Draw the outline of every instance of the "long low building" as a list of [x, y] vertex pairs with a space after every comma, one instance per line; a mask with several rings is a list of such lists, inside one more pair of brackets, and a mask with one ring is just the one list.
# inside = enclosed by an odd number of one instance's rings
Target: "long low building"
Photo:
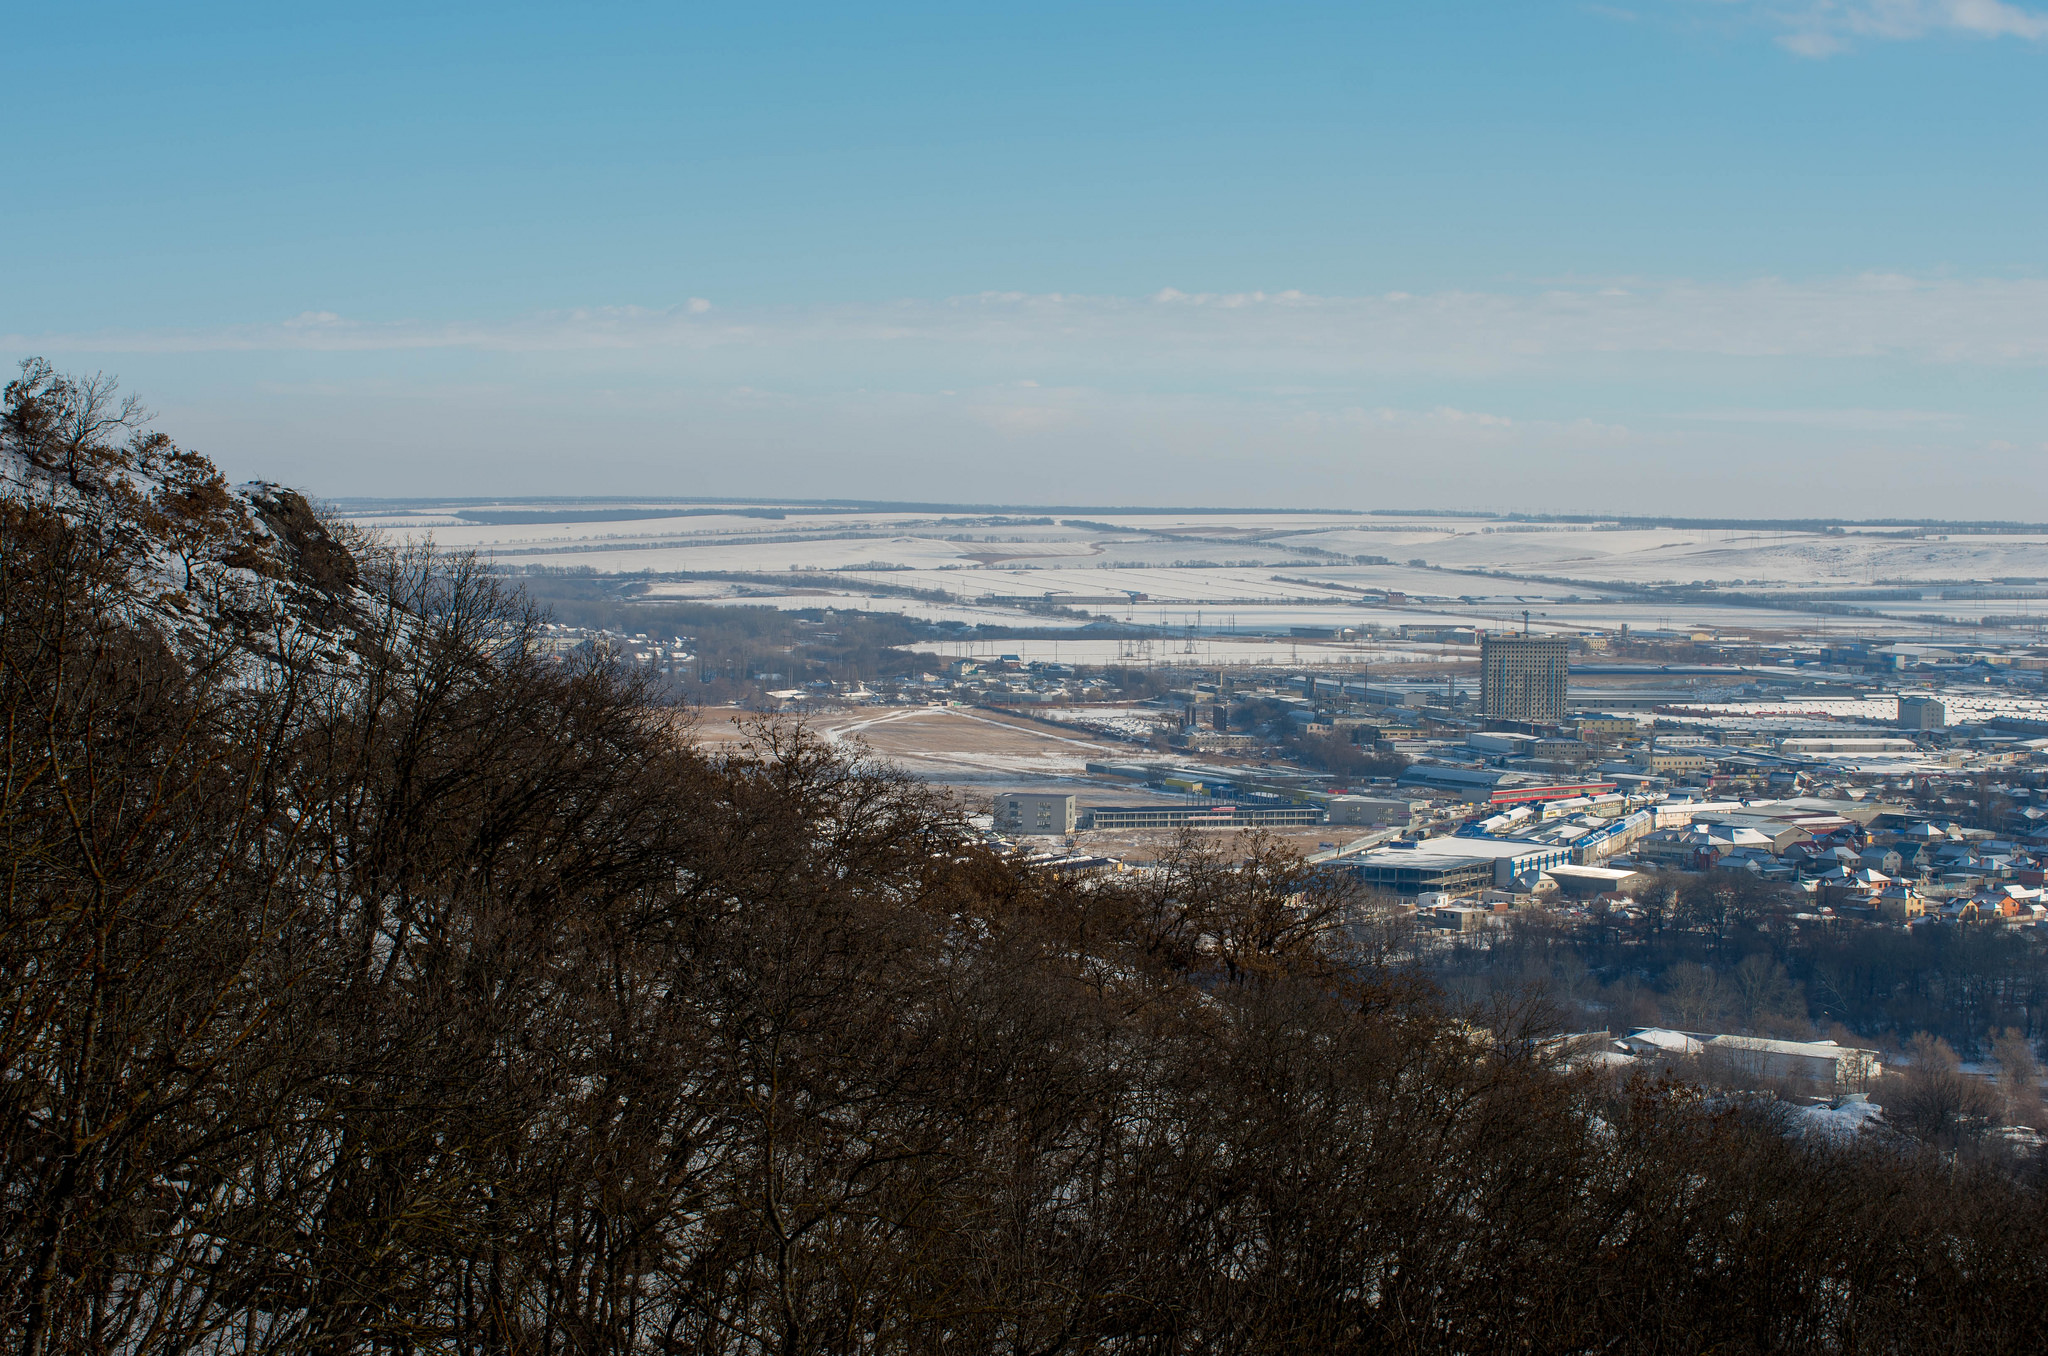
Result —
[[1605, 858], [1616, 854], [1654, 831], [1655, 815], [1645, 808], [1617, 818], [1572, 841], [1575, 862], [1581, 865], [1592, 865]]
[[1884, 1071], [1876, 1050], [1842, 1046], [1833, 1041], [1803, 1042], [1641, 1027], [1614, 1042], [1620, 1053], [1654, 1063], [1683, 1059], [1696, 1060], [1715, 1067], [1722, 1075], [1755, 1083], [1781, 1082], [1801, 1084], [1819, 1095], [1832, 1096], [1865, 1091]]
[[1624, 894], [1649, 882], [1650, 877], [1637, 871], [1588, 865], [1571, 864], [1548, 868], [1547, 872], [1558, 884], [1562, 893], [1569, 896], [1585, 896], [1609, 893]]
[[1400, 772], [1397, 785], [1451, 792], [1476, 803], [1512, 805], [1609, 794], [1617, 790], [1614, 779], [1571, 782], [1540, 781], [1523, 774], [1493, 769], [1417, 763]]
[[1083, 812], [1080, 828], [1095, 830], [1134, 830], [1191, 828], [1205, 830], [1226, 830], [1256, 827], [1309, 826], [1324, 823], [1324, 810], [1315, 805], [1251, 806], [1227, 802], [1211, 805], [1154, 805], [1099, 807]]
[[1406, 825], [1419, 813], [1427, 810], [1429, 802], [1404, 798], [1380, 798], [1356, 795], [1341, 794], [1330, 796], [1327, 802], [1328, 822], [1339, 825]]
[[1497, 788], [1488, 796], [1488, 803], [1496, 805], [1514, 805], [1607, 795], [1616, 792], [1617, 784], [1612, 781], [1575, 782], [1577, 783], [1506, 785]]

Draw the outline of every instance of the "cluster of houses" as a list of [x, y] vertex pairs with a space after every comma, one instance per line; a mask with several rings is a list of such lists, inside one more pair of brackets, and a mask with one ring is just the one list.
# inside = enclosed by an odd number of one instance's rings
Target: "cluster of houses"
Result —
[[1923, 816], [1905, 805], [1804, 799], [1783, 802], [1699, 807], [1687, 825], [1661, 830], [1633, 843], [1630, 854], [1612, 865], [1691, 870], [1742, 870], [1765, 880], [1797, 885], [1812, 895], [1816, 913], [1900, 921], [1929, 917], [2028, 924], [2047, 920], [2048, 844]]
[[1519, 906], [1544, 905], [1561, 914], [1623, 923], [1650, 917], [1645, 893], [1662, 873], [1737, 872], [1804, 893], [1794, 915], [1803, 921], [1861, 921], [1910, 925], [1933, 920], [2029, 927], [2048, 922], [2048, 841], [1965, 826], [1902, 804], [1850, 799], [1801, 798], [1773, 801], [1707, 801], [1677, 797], [1647, 804], [1631, 797], [1608, 823], [1635, 831], [1578, 833], [1572, 817], [1545, 820], [1535, 813], [1511, 825], [1501, 813], [1472, 819], [1450, 836], [1384, 844], [1341, 859], [1375, 888], [1413, 896], [1426, 926], [1466, 933], [1497, 923]]

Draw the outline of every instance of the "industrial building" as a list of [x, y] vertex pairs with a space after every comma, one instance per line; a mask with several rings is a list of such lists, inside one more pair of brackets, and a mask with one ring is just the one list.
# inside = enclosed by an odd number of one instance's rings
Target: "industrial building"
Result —
[[1785, 757], [1806, 757], [1829, 754], [1873, 755], [1878, 754], [1914, 754], [1918, 747], [1913, 740], [1902, 738], [1849, 736], [1828, 736], [1824, 737], [1788, 737], [1778, 741], [1778, 752]]
[[1812, 1094], [1829, 1097], [1864, 1092], [1884, 1072], [1877, 1050], [1842, 1046], [1833, 1041], [1802, 1042], [1642, 1027], [1615, 1041], [1617, 1051], [1657, 1065], [1684, 1058], [1707, 1064], [1724, 1078], [1732, 1076], [1758, 1086], [1771, 1082], [1799, 1084]]
[[1513, 757], [1526, 757], [1531, 755], [1536, 745], [1541, 742], [1537, 736], [1529, 734], [1499, 731], [1485, 731], [1471, 733], [1466, 740], [1467, 746], [1480, 754]]
[[1557, 724], [1566, 719], [1568, 674], [1568, 641], [1562, 637], [1487, 633], [1481, 639], [1481, 711], [1485, 717], [1530, 723]]
[[1603, 742], [1635, 738], [1641, 731], [1640, 722], [1633, 716], [1603, 713], [1583, 713], [1571, 721], [1582, 740]]
[[1659, 776], [1705, 773], [1712, 765], [1711, 758], [1695, 749], [1685, 748], [1668, 748], [1658, 745], [1635, 751], [1628, 759], [1635, 767], [1646, 773]]
[[1212, 805], [1146, 805], [1096, 808], [1088, 812], [1082, 826], [1092, 830], [1129, 830], [1190, 828], [1227, 830], [1255, 827], [1309, 826], [1324, 823], [1324, 810], [1318, 805], [1250, 806], [1226, 802]]
[[1351, 795], [1334, 795], [1328, 800], [1328, 822], [1334, 825], [1366, 826], [1375, 825], [1405, 825], [1411, 822], [1419, 812], [1427, 810], [1429, 802], [1400, 798], [1379, 798]]
[[1458, 896], [1496, 885], [1509, 885], [1519, 876], [1573, 863], [1571, 845], [1457, 836], [1389, 843], [1341, 863], [1368, 887], [1405, 895], [1435, 891]]
[[1651, 877], [1643, 873], [1627, 869], [1574, 864], [1552, 867], [1547, 872], [1557, 883], [1563, 895], [1580, 898], [1609, 893], [1627, 895], [1650, 884]]
[[1925, 730], [1946, 728], [1946, 705], [1940, 700], [1934, 697], [1902, 695], [1898, 700], [1898, 726], [1906, 729]]
[[1454, 793], [1469, 801], [1504, 805], [1530, 803], [1612, 793], [1617, 785], [1611, 778], [1594, 781], [1556, 781], [1495, 769], [1470, 768], [1420, 762], [1403, 770], [1396, 780], [1397, 789], [1413, 787]]

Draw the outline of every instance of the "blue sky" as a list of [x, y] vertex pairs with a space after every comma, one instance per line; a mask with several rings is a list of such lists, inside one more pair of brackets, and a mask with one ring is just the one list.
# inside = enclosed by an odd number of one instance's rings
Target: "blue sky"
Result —
[[2048, 517], [2048, 77], [2048, 5], [1988, 0], [1662, 0], [1628, 5], [1434, 2], [1331, 5], [443, 6], [59, 6], [15, 13], [0, 88], [14, 155], [0, 233], [0, 354], [116, 371], [161, 411], [163, 427], [229, 468], [334, 494], [798, 493], [1043, 502], [1242, 502]]

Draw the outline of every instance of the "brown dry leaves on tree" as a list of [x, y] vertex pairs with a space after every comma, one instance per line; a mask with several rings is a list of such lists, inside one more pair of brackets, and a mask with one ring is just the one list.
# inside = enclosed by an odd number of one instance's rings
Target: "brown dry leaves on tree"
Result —
[[8, 505], [0, 519], [0, 863], [9, 885], [0, 930], [0, 1323], [11, 1346], [38, 1352], [1131, 1352], [2039, 1349], [2048, 1301], [2048, 1239], [2038, 1186], [1999, 1165], [1913, 1147], [1840, 1148], [1790, 1139], [1764, 1116], [1643, 1084], [1617, 1098], [1549, 1067], [1527, 1011], [1460, 1018], [1381, 961], [1371, 904], [1265, 842], [1226, 856], [1190, 843], [1146, 876], [1075, 883], [984, 852], [919, 785], [774, 725], [716, 757], [690, 747], [629, 674], [538, 660], [533, 617], [473, 565], [416, 555], [362, 562], [385, 611], [367, 620], [348, 671], [278, 656], [257, 682], [230, 655], [177, 655], [122, 608], [118, 544], [52, 515]]

